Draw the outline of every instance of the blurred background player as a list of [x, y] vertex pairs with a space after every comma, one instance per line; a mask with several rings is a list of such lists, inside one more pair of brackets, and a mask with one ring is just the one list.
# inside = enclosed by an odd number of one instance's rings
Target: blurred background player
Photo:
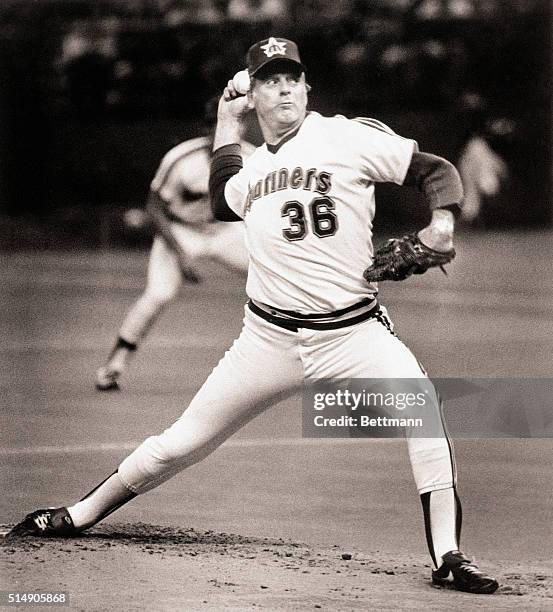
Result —
[[457, 164], [464, 188], [464, 204], [461, 215], [463, 220], [472, 224], [486, 224], [486, 217], [497, 212], [501, 218], [509, 208], [508, 193], [512, 190], [513, 175], [508, 162], [510, 152], [516, 139], [516, 121], [489, 108], [489, 103], [481, 93], [474, 91], [464, 93], [460, 101], [459, 114], [466, 124], [466, 134]]
[[[214, 221], [208, 201], [208, 179], [214, 129], [217, 117], [218, 97], [209, 100], [205, 107], [204, 128], [205, 135], [185, 141], [170, 150], [163, 158], [151, 184], [146, 206], [147, 213], [156, 230], [149, 258], [146, 286], [142, 294], [127, 313], [119, 329], [115, 344], [103, 366], [98, 369], [96, 376], [96, 389], [103, 391], [119, 389], [118, 381], [128, 364], [130, 356], [163, 310], [177, 295], [184, 282], [198, 282], [199, 278], [192, 266], [199, 258], [208, 258], [219, 262], [235, 270], [247, 271], [248, 261], [242, 224], [228, 224]], [[241, 150], [246, 157], [253, 153], [254, 146], [244, 142]]]

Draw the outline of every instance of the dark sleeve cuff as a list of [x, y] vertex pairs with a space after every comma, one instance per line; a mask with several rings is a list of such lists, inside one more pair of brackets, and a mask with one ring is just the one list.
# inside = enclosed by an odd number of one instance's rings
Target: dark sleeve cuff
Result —
[[238, 143], [234, 143], [230, 144], [224, 145], [213, 151], [212, 162], [218, 158], [222, 156], [229, 155], [241, 156], [241, 145]]
[[460, 203], [455, 203], [453, 204], [452, 204], [440, 207], [441, 208], [447, 210], [449, 210], [454, 215], [455, 219], [458, 219], [461, 215], [462, 210], [461, 205]]
[[456, 209], [459, 213], [463, 197], [463, 186], [458, 172], [454, 165], [445, 159], [428, 153], [416, 152], [413, 156], [403, 185], [415, 186], [424, 196], [429, 206], [433, 210], [439, 208], [445, 208], [456, 214]]
[[240, 171], [243, 166], [241, 154], [241, 148], [239, 144], [230, 144], [218, 148], [213, 154], [210, 165], [209, 188], [210, 200], [213, 216], [220, 221], [241, 221], [242, 219], [229, 207], [224, 195], [225, 187], [228, 180]]

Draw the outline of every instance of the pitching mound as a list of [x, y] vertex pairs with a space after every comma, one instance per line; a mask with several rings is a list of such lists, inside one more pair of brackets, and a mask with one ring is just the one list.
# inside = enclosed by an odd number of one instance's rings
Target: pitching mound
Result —
[[3, 539], [0, 543], [5, 568], [1, 575], [1, 590], [25, 592], [69, 592], [71, 610], [240, 610], [258, 608], [269, 610], [325, 610], [478, 609], [553, 609], [553, 563], [543, 561], [534, 567], [481, 563], [487, 570], [499, 576], [502, 585], [496, 595], [476, 596], [432, 587], [429, 581], [430, 567], [425, 556], [392, 556], [379, 551], [342, 550], [339, 545], [324, 549], [292, 541], [174, 528], [141, 523], [127, 524], [112, 523], [99, 526], [74, 539]]

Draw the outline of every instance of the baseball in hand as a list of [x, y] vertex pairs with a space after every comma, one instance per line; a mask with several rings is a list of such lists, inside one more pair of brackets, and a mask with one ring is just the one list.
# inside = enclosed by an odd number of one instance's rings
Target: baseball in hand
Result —
[[241, 70], [235, 74], [232, 80], [234, 86], [236, 90], [239, 94], [244, 95], [249, 91], [250, 87], [250, 79], [249, 74], [247, 70]]

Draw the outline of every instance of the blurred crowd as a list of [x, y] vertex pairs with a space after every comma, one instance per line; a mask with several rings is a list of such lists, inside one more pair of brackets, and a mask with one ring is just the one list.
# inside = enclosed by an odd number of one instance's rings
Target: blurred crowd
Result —
[[[3, 208], [12, 211], [22, 182], [9, 179], [18, 174], [22, 158], [36, 167], [35, 183], [44, 185], [52, 178], [39, 173], [59, 173], [61, 185], [63, 169], [55, 167], [56, 148], [70, 154], [69, 127], [88, 131], [88, 147], [110, 152], [110, 142], [97, 143], [98, 135], [91, 126], [143, 121], [194, 120], [200, 117], [206, 99], [220, 89], [243, 64], [247, 48], [253, 41], [275, 34], [297, 40], [307, 67], [313, 105], [323, 112], [383, 117], [412, 115], [410, 125], [421, 126], [423, 141], [440, 116], [447, 115], [447, 131], [429, 143], [431, 148], [459, 159], [468, 149], [471, 164], [475, 155], [487, 155], [485, 166], [497, 170], [495, 184], [503, 183], [510, 167], [506, 155], [521, 143], [533, 151], [523, 172], [538, 172], [531, 180], [544, 182], [535, 165], [548, 156], [550, 115], [549, 0], [33, 0], [2, 0], [0, 7], [0, 67], [3, 80], [0, 97], [0, 176], [4, 176], [3, 197], [13, 201]], [[115, 198], [107, 184], [118, 172], [104, 160], [95, 161], [92, 151], [89, 162], [106, 175], [76, 189], [98, 202]], [[48, 154], [29, 145], [38, 140], [49, 145], [52, 159], [40, 159]], [[510, 127], [497, 139], [490, 128], [494, 121]], [[128, 167], [121, 167], [120, 172], [134, 178]], [[474, 136], [478, 146], [464, 147]], [[498, 154], [506, 165], [492, 158]]]
[[0, 28], [6, 43], [18, 27], [26, 27], [21, 47], [14, 46], [18, 61], [25, 61], [20, 52], [29, 53], [23, 43], [33, 37], [38, 58], [28, 58], [29, 70], [38, 70], [51, 105], [70, 103], [74, 111], [84, 117], [110, 112], [159, 114], [197, 112], [206, 96], [219, 89], [243, 63], [244, 53], [251, 42], [273, 32], [299, 40], [313, 82], [324, 84], [326, 96], [339, 96], [337, 102], [349, 109], [395, 105], [428, 108], [452, 103], [469, 88], [498, 99], [505, 98], [516, 107], [538, 73], [541, 52], [538, 25], [544, 14], [544, 0], [145, 0], [129, 2], [118, 0], [46, 0], [32, 3], [10, 0], [0, 10]]

